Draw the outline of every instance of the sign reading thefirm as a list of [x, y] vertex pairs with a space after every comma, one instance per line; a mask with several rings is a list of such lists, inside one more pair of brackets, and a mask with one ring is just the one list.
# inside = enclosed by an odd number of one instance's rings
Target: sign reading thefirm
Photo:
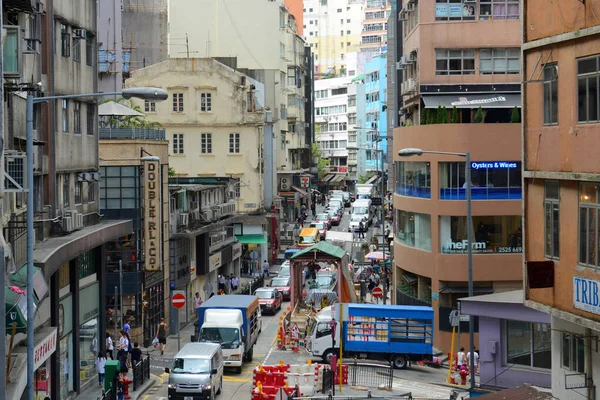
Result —
[[600, 281], [579, 277], [575, 276], [573, 279], [573, 300], [574, 308], [593, 313], [600, 314]]
[[145, 270], [150, 271], [156, 271], [161, 269], [161, 254], [160, 231], [161, 227], [160, 218], [161, 196], [160, 189], [160, 165], [158, 160], [146, 160], [144, 166], [144, 235], [145, 257]]

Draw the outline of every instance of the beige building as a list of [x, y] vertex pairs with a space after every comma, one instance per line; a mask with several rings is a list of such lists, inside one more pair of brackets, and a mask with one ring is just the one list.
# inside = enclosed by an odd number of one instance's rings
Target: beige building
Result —
[[134, 72], [132, 77], [126, 83], [126, 87], [157, 86], [168, 90], [170, 101], [159, 103], [140, 103], [147, 114], [147, 119], [158, 122], [165, 128], [169, 144], [170, 165], [176, 177], [226, 177], [239, 179], [234, 198], [238, 212], [255, 212], [263, 206], [262, 171], [263, 150], [262, 143], [263, 111], [258, 106], [256, 96], [258, 83], [252, 83], [245, 75], [209, 58], [192, 59], [171, 59]]

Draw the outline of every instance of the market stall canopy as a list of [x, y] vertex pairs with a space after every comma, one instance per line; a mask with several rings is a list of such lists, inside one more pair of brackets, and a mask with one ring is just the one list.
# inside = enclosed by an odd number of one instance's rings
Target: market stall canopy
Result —
[[295, 260], [317, 259], [323, 255], [333, 257], [341, 260], [344, 256], [346, 254], [345, 250], [339, 247], [325, 241], [320, 241], [319, 243], [303, 250], [296, 252], [290, 259]]
[[236, 236], [236, 238], [240, 243], [245, 244], [266, 244], [267, 242], [266, 238], [265, 238], [264, 234], [248, 234], [246, 235], [240, 235]]
[[509, 94], [489, 93], [491, 94], [462, 94], [434, 94], [421, 95], [425, 104], [425, 108], [430, 109], [434, 108], [436, 109], [440, 106], [448, 108], [455, 108], [472, 109], [481, 107], [484, 108], [508, 108], [521, 107], [521, 95], [513, 93]]
[[[38, 302], [42, 300], [46, 296], [48, 292], [48, 285], [46, 281], [45, 277], [40, 267], [34, 267], [34, 293]], [[27, 266], [25, 265], [10, 276], [10, 281], [15, 285], [22, 288], [26, 288], [27, 284]]]
[[138, 116], [143, 117], [146, 115], [123, 105], [113, 101], [109, 101], [101, 104], [98, 107], [98, 116], [111, 116], [115, 117], [120, 116]]

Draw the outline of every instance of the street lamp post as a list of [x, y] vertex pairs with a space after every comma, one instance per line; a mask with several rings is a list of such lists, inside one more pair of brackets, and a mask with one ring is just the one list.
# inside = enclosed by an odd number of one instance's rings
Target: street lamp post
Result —
[[168, 98], [168, 94], [164, 89], [147, 87], [125, 89], [120, 92], [116, 92], [81, 94], [38, 97], [28, 94], [26, 102], [26, 142], [27, 164], [27, 224], [27, 306], [27, 400], [34, 400], [34, 360], [33, 356], [34, 344], [34, 289], [34, 230], [33, 211], [34, 207], [33, 172], [34, 163], [33, 136], [34, 105], [52, 100], [81, 98], [86, 97], [98, 97], [119, 95], [126, 99], [137, 98], [148, 100], [161, 101]]
[[[468, 247], [467, 251], [468, 263], [468, 296], [473, 297], [473, 273], [472, 250], [472, 209], [471, 186], [471, 159], [470, 152], [462, 153], [451, 152], [429, 151], [416, 148], [404, 148], [397, 153], [401, 157], [420, 156], [423, 154], [432, 154], [456, 156], [465, 158], [466, 201], [467, 203], [467, 243]], [[475, 373], [474, 364], [475, 360], [474, 353], [474, 318], [471, 314], [469, 317], [469, 331], [470, 349], [468, 354], [470, 354], [469, 360], [470, 378], [470, 390], [473, 391], [475, 387]]]

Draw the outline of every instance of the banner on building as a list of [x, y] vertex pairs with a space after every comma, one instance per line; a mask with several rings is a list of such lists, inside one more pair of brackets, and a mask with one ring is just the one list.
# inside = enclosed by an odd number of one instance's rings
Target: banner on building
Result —
[[161, 185], [160, 160], [156, 157], [146, 157], [144, 167], [144, 238], [145, 260], [145, 271], [156, 271], [161, 270], [162, 259], [161, 248], [161, 232], [160, 207], [162, 206], [161, 197]]

